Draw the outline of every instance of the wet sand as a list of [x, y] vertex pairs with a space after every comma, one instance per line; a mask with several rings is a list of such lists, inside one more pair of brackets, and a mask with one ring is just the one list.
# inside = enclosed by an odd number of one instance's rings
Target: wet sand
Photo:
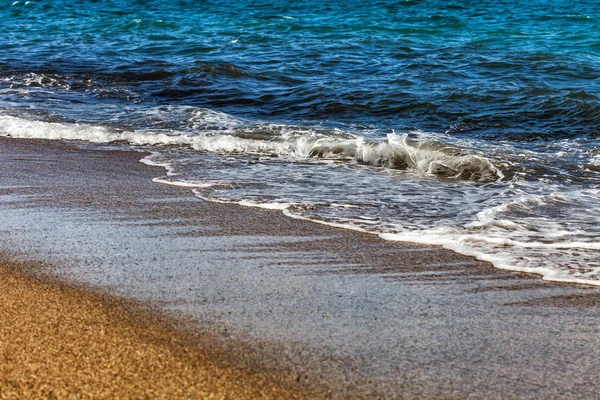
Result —
[[[600, 353], [600, 290], [590, 287], [542, 282], [538, 277], [495, 270], [489, 265], [437, 247], [387, 242], [373, 236], [285, 218], [280, 212], [201, 202], [185, 189], [151, 183], [151, 179], [165, 172], [139, 163], [142, 153], [95, 150], [57, 142], [0, 139], [0, 234], [1, 257], [9, 262], [20, 262], [19, 275], [4, 267], [3, 274], [21, 283], [1, 302], [16, 305], [22, 292], [44, 293], [36, 296], [37, 301], [66, 286], [75, 298], [109, 299], [102, 308], [110, 326], [135, 328], [116, 329], [110, 345], [116, 348], [151, 331], [162, 337], [185, 337], [190, 356], [207, 384], [217, 395], [252, 388], [248, 396], [309, 396], [343, 398], [594, 398], [599, 393]], [[6, 367], [0, 376], [0, 394], [14, 381], [9, 373], [30, 377], [24, 387], [35, 386], [46, 375], [30, 374], [30, 365], [46, 365], [39, 361], [19, 362], [33, 355], [45, 355], [22, 346], [7, 348], [12, 339], [2, 339]], [[159, 381], [126, 362], [115, 362], [112, 373], [155, 384], [154, 390], [159, 390]], [[37, 308], [25, 307], [16, 311], [25, 331], [46, 332], [35, 318]], [[229, 387], [211, 375], [212, 364], [238, 375], [240, 386]], [[132, 314], [119, 314], [119, 299], [131, 299], [144, 314], [131, 323]], [[64, 372], [65, 388], [91, 388], [81, 376]], [[119, 381], [101, 378], [93, 390], [118, 390]], [[99, 338], [92, 334], [73, 357], [74, 365]], [[169, 371], [186, 370], [186, 360]], [[66, 305], [61, 316], [75, 315]], [[177, 387], [193, 387], [194, 381], [187, 381]], [[175, 351], [167, 345], [161, 351]]]

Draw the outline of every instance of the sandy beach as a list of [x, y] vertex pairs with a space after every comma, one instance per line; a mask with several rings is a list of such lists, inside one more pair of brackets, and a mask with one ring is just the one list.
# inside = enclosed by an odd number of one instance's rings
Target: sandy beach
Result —
[[1, 138], [0, 143], [0, 258], [0, 398], [48, 397], [141, 398], [597, 398], [600, 391], [600, 288], [543, 282], [538, 276], [500, 271], [483, 262], [436, 247], [382, 240], [375, 236], [287, 218], [277, 211], [203, 202], [186, 189], [151, 182], [165, 171], [139, 163], [144, 153], [92, 149], [89, 145]]
[[0, 399], [47, 398], [216, 398], [242, 399], [251, 398], [310, 398], [301, 388], [285, 385], [248, 369], [235, 368], [225, 362], [210, 357], [188, 337], [131, 303], [97, 293], [85, 292], [44, 279], [33, 279], [23, 273], [23, 264], [0, 264], [0, 314], [2, 318], [0, 329]]

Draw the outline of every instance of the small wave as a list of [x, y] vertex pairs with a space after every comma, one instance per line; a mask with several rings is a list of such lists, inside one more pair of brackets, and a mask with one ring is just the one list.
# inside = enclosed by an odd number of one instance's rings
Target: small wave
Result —
[[297, 131], [290, 127], [270, 126], [269, 132], [276, 131], [280, 134], [275, 137], [264, 136], [264, 131], [250, 135], [253, 131], [242, 130], [229, 135], [207, 135], [195, 138], [191, 146], [197, 150], [223, 153], [292, 156], [307, 159], [313, 158], [352, 161], [373, 166], [404, 170], [412, 170], [431, 175], [479, 181], [487, 181], [500, 179], [504, 176], [487, 158], [475, 155], [463, 155], [460, 148], [432, 140], [421, 141], [409, 138], [407, 134], [398, 135], [394, 133], [388, 135], [387, 140], [372, 142], [353, 136], [334, 131], [335, 136], [316, 133], [311, 130]]
[[217, 63], [201, 62], [197, 62], [195, 67], [189, 68], [183, 71], [184, 73], [188, 73], [212, 75], [222, 75], [233, 78], [239, 78], [249, 75], [246, 71], [240, 67], [229, 63]]
[[337, 130], [317, 130], [309, 128], [299, 128], [283, 125], [261, 125], [253, 128], [237, 127], [231, 123], [226, 134], [211, 129], [220, 129], [223, 121], [230, 123], [231, 118], [226, 118], [227, 114], [212, 112], [208, 110], [198, 110], [190, 119], [194, 128], [204, 128], [203, 132], [179, 132], [175, 130], [141, 131], [120, 130], [98, 125], [35, 121], [12, 116], [0, 116], [0, 135], [20, 138], [30, 138], [80, 140], [98, 143], [125, 142], [134, 145], [171, 145], [186, 146], [199, 151], [245, 155], [256, 155], [297, 159], [325, 159], [343, 162], [353, 162], [371, 166], [414, 171], [428, 175], [478, 181], [488, 181], [500, 179], [504, 176], [487, 158], [476, 155], [464, 154], [460, 148], [432, 140], [409, 139], [408, 134], [398, 135], [394, 133], [388, 135], [386, 140], [374, 142]]
[[49, 88], [67, 90], [71, 89], [71, 82], [66, 78], [53, 74], [38, 73], [30, 72], [31, 73], [19, 74], [10, 74], [1, 78], [0, 79], [12, 89], [25, 87], [30, 88]]
[[[93, 74], [83, 73], [68, 75], [62, 75], [50, 72], [29, 72], [25, 73], [5, 73], [0, 75], [0, 83], [10, 89], [19, 89], [23, 90], [23, 94], [29, 94], [35, 91], [38, 95], [43, 90], [47, 90], [46, 94], [53, 97], [59, 92], [68, 92], [73, 93], [84, 92], [93, 94], [96, 98], [109, 98], [127, 100], [131, 100], [139, 98], [139, 94], [131, 88], [121, 85], [115, 85], [118, 81], [112, 82], [109, 76], [101, 76], [97, 75], [92, 78]], [[145, 78], [140, 74], [136, 77], [139, 81]]]

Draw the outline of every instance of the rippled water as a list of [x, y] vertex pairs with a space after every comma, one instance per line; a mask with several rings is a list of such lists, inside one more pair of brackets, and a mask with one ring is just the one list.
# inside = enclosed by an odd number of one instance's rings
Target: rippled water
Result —
[[273, 1], [206, 2], [108, 1], [101, 2], [19, 1], [0, 3], [0, 134], [18, 137], [39, 137], [120, 143], [154, 151], [144, 162], [167, 166], [168, 175], [156, 181], [192, 187], [198, 196], [211, 200], [282, 209], [286, 214], [380, 234], [384, 238], [437, 244], [493, 262], [497, 267], [539, 273], [547, 279], [600, 284], [600, 142], [600, 4], [593, 1], [482, 1], [475, 4], [434, 0], [361, 2]]

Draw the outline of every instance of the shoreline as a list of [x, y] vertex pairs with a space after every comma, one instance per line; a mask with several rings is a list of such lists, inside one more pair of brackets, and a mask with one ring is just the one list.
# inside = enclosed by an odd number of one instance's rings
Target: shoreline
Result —
[[[268, 376], [274, 371], [283, 371], [273, 382], [304, 388], [336, 398], [353, 397], [459, 397], [476, 392], [482, 398], [503, 390], [521, 397], [532, 396], [535, 387], [549, 397], [583, 398], [599, 389], [597, 382], [575, 375], [584, 371], [592, 377], [599, 366], [590, 363], [598, 353], [599, 289], [544, 281], [531, 275], [500, 271], [491, 266], [437, 247], [386, 241], [372, 235], [338, 229], [285, 217], [281, 212], [204, 203], [186, 189], [151, 183], [157, 169], [139, 163], [140, 153], [92, 150], [78, 144], [1, 138], [0, 160], [10, 176], [2, 183], [0, 209], [6, 224], [0, 248], [13, 250], [11, 257], [52, 263], [51, 279], [83, 285], [83, 293], [104, 292], [155, 307], [157, 312], [192, 321], [185, 329], [215, 340], [216, 353], [241, 344], [245, 354], [232, 361], [240, 366], [253, 365]], [[560, 371], [566, 368], [574, 386], [563, 377], [551, 385], [539, 368]], [[569, 344], [584, 337], [588, 339], [573, 355], [569, 353]], [[518, 366], [501, 353], [517, 349]], [[549, 346], [557, 353], [542, 350], [559, 331], [562, 336]], [[524, 383], [510, 387], [516, 376], [528, 376]], [[503, 337], [507, 325], [516, 331]], [[582, 332], [564, 326], [574, 323]], [[493, 374], [491, 382], [480, 371]], [[579, 354], [581, 366], [574, 365]]]

